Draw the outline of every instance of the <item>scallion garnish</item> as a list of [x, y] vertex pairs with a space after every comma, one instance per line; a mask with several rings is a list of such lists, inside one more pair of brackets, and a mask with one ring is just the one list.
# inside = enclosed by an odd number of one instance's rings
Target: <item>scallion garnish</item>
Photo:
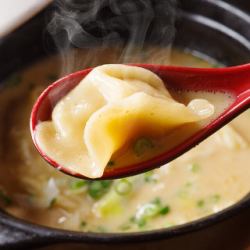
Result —
[[82, 228], [86, 227], [87, 223], [86, 221], [81, 221], [80, 226], [80, 228]]
[[130, 193], [132, 189], [132, 185], [130, 181], [126, 179], [122, 179], [120, 180], [116, 183], [114, 188], [115, 188], [116, 193], [120, 195], [126, 195]]
[[161, 205], [161, 201], [159, 197], [156, 197], [154, 200], [153, 199], [151, 203], [155, 204], [160, 206]]
[[140, 217], [143, 218], [148, 218], [153, 217], [158, 214], [159, 210], [159, 206], [157, 204], [153, 203], [147, 203], [149, 204], [145, 204], [141, 209], [141, 212]]
[[143, 137], [139, 139], [138, 139], [133, 146], [133, 149], [136, 155], [136, 156], [140, 157], [141, 156], [148, 150], [154, 148], [154, 146], [151, 140], [147, 138]]
[[164, 206], [159, 210], [159, 214], [164, 215], [168, 214], [170, 211], [170, 207], [168, 206]]
[[149, 171], [145, 173], [144, 176], [144, 181], [148, 183], [156, 183], [157, 181], [157, 179], [155, 177], [154, 171]]
[[127, 223], [128, 224], [124, 224], [119, 227], [119, 229], [123, 231], [127, 231], [127, 230], [131, 229], [131, 225]]
[[211, 196], [211, 201], [215, 203], [219, 202], [221, 198], [222, 197], [218, 194], [214, 194], [216, 195]]
[[204, 207], [205, 203], [206, 202], [202, 199], [197, 201], [197, 206], [200, 208]]
[[155, 198], [154, 200], [149, 203], [145, 204], [141, 207], [138, 210], [134, 218], [134, 221], [130, 221], [135, 223], [139, 226], [137, 227], [144, 227], [149, 219], [151, 219], [160, 215], [162, 216], [168, 214], [170, 211], [170, 207], [166, 205], [162, 205], [161, 201], [159, 198]]
[[170, 222], [166, 222], [165, 225], [165, 227], [171, 227], [175, 225], [174, 223]]
[[191, 172], [195, 173], [199, 172], [201, 168], [199, 164], [195, 163], [191, 164], [190, 163], [189, 167], [191, 171]]
[[82, 180], [77, 180], [73, 181], [70, 185], [70, 188], [73, 190], [79, 189], [83, 187], [84, 186], [86, 186], [87, 182], [88, 181]]
[[139, 228], [145, 227], [147, 222], [145, 218], [140, 218], [142, 219], [138, 220], [137, 224]]
[[88, 187], [88, 193], [92, 198], [96, 200], [101, 198], [102, 196], [108, 192], [111, 186], [112, 182], [113, 181], [108, 180], [105, 180], [101, 181], [93, 181], [89, 182]]
[[108, 231], [107, 228], [106, 228], [103, 226], [98, 226], [96, 229], [97, 232], [103, 232], [104, 233]]

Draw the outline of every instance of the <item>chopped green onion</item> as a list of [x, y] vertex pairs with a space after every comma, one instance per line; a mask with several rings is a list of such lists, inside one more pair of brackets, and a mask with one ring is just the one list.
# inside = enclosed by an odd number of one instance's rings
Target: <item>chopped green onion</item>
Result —
[[88, 188], [88, 193], [92, 198], [96, 200], [99, 199], [108, 192], [111, 186], [112, 182], [113, 181], [108, 180], [104, 180], [102, 181], [93, 181], [89, 183]]
[[166, 224], [165, 222], [165, 227], [171, 227], [175, 225], [175, 224], [171, 222], [167, 222]]
[[168, 214], [170, 211], [170, 207], [169, 206], [165, 206], [163, 207], [159, 210], [159, 214], [164, 215]]
[[136, 156], [138, 156], [138, 157], [143, 155], [146, 151], [153, 148], [154, 146], [151, 140], [147, 138], [143, 137], [143, 138], [138, 139], [135, 143], [133, 147], [134, 153], [135, 151]]
[[117, 194], [122, 195], [126, 195], [130, 193], [132, 189], [132, 185], [130, 181], [126, 179], [122, 179], [120, 180], [116, 183], [114, 189], [115, 187], [115, 192], [116, 190]]
[[106, 228], [103, 226], [98, 226], [96, 229], [97, 232], [103, 232], [104, 233], [108, 231], [107, 228]]
[[137, 224], [139, 228], [145, 227], [147, 222], [146, 219], [142, 218], [143, 219], [138, 220]]
[[127, 223], [127, 224], [122, 225], [118, 228], [123, 231], [127, 231], [127, 230], [131, 229], [131, 225]]
[[140, 213], [141, 213], [140, 217], [143, 218], [148, 218], [153, 217], [158, 214], [159, 210], [159, 208], [157, 204], [151, 203], [147, 203], [149, 204], [146, 204], [141, 208]]
[[202, 200], [198, 200], [197, 202], [197, 206], [201, 208], [204, 207], [205, 203], [205, 201], [201, 199]]
[[82, 221], [81, 220], [80, 227], [82, 228], [86, 227], [87, 223], [88, 222]]
[[74, 190], [79, 189], [84, 186], [86, 186], [87, 182], [88, 181], [82, 180], [76, 180], [71, 183], [70, 188]]
[[136, 220], [135, 216], [131, 216], [133, 217], [130, 217], [129, 221], [132, 223], [135, 223], [136, 221]]
[[12, 204], [12, 200], [8, 195], [7, 197], [6, 193], [4, 193], [1, 189], [0, 191], [0, 199], [6, 204], [4, 205], [8, 205]]
[[158, 197], [151, 202], [143, 205], [137, 212], [135, 217], [132, 217], [131, 222], [137, 223], [138, 227], [144, 227], [149, 219], [151, 219], [160, 215], [162, 216], [168, 214], [170, 211], [170, 207], [168, 206], [163, 206], [161, 203], [161, 201]]
[[152, 201], [151, 203], [158, 205], [161, 205], [161, 201], [159, 197], [157, 197], [153, 200]]
[[185, 187], [189, 188], [190, 187], [193, 185], [191, 182], [187, 182], [185, 185]]
[[144, 181], [148, 183], [156, 183], [157, 181], [156, 177], [155, 179], [154, 171], [149, 171], [145, 173], [144, 176]]
[[195, 163], [194, 163], [189, 166], [191, 171], [191, 172], [195, 173], [199, 172], [199, 171], [201, 168], [199, 164]]
[[105, 218], [112, 217], [116, 215], [121, 215], [124, 211], [123, 197], [119, 195], [114, 191], [116, 190], [111, 189], [108, 193], [97, 202], [95, 204], [94, 212], [97, 216], [101, 218]]
[[220, 201], [221, 197], [219, 194], [216, 194], [212, 196], [211, 199], [212, 202], [216, 203]]

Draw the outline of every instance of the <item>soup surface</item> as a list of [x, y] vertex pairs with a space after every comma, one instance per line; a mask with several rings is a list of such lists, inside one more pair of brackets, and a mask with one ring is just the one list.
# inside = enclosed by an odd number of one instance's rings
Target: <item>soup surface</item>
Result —
[[[250, 169], [249, 165], [250, 141], [249, 125], [250, 121], [250, 113], [247, 111], [196, 147], [172, 162], [156, 170], [136, 176], [112, 181], [86, 181], [67, 176], [48, 165], [40, 156], [32, 144], [29, 128], [29, 117], [33, 103], [44, 87], [56, 79], [61, 65], [59, 57], [51, 57], [37, 63], [8, 79], [0, 93], [0, 117], [1, 121], [0, 130], [0, 207], [16, 216], [35, 223], [52, 227], [82, 231], [115, 232], [120, 231], [124, 232], [157, 229], [182, 224], [219, 211], [233, 204], [245, 196], [250, 191]], [[212, 65], [188, 53], [174, 51], [171, 56], [171, 64], [199, 67], [208, 67]], [[94, 65], [117, 62], [116, 52], [108, 51], [101, 55]], [[115, 161], [110, 161], [110, 167], [114, 167]], [[208, 94], [209, 98], [214, 98], [212, 94]]]

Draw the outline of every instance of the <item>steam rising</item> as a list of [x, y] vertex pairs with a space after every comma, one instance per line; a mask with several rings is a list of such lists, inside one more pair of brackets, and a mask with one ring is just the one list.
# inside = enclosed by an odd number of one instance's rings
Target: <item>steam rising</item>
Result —
[[[174, 37], [174, 33], [175, 9], [176, 5], [175, 0], [63, 0], [56, 1], [57, 9], [48, 27], [48, 29], [63, 57], [63, 74], [69, 73], [78, 69], [103, 63], [134, 62], [150, 62], [159, 63], [166, 62], [168, 56], [166, 48], [169, 48]], [[164, 53], [160, 50], [157, 51], [151, 47], [146, 45], [147, 43], [154, 44], [163, 49]], [[71, 50], [71, 48], [77, 48], [77, 50]], [[66, 53], [69, 49], [72, 53]], [[114, 50], [116, 55], [112, 57]]]

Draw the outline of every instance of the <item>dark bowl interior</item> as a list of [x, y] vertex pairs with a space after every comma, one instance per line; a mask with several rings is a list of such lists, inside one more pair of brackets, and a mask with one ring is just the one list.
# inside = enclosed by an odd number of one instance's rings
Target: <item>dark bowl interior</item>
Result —
[[[39, 246], [62, 242], [80, 242], [83, 244], [81, 249], [88, 249], [90, 242], [92, 248], [104, 249], [113, 247], [116, 248], [117, 244], [124, 243], [118, 248], [127, 249], [135, 249], [145, 246], [145, 241], [148, 241], [147, 246], [158, 249], [169, 246], [173, 249], [182, 249], [180, 242], [183, 241], [189, 242], [186, 249], [213, 249], [214, 240], [218, 239], [222, 232], [226, 227], [229, 235], [236, 235], [229, 228], [237, 230], [239, 222], [242, 228], [247, 227], [246, 222], [250, 217], [249, 207], [250, 203], [250, 196], [247, 196], [235, 205], [224, 210], [216, 214], [182, 225], [171, 228], [138, 233], [115, 234], [83, 233], [51, 229], [31, 224], [15, 218], [0, 210], [0, 247], [15, 248], [19, 248]], [[178, 17], [176, 23], [176, 34], [174, 44], [175, 46], [202, 54], [214, 59], [226, 65], [234, 65], [246, 63], [250, 61], [250, 19], [249, 15], [250, 4], [246, 5], [244, 1], [229, 1], [238, 4], [239, 8], [223, 1], [195, 0], [187, 1], [183, 0], [178, 3]], [[55, 46], [52, 40], [45, 30], [46, 25], [48, 18], [54, 7], [49, 7], [23, 26], [11, 34], [0, 41], [0, 80], [2, 80], [10, 74], [43, 57], [56, 52]], [[232, 246], [236, 243], [228, 238], [228, 243]], [[220, 245], [220, 249], [223, 249], [223, 245]], [[233, 238], [237, 239], [237, 235]]]

